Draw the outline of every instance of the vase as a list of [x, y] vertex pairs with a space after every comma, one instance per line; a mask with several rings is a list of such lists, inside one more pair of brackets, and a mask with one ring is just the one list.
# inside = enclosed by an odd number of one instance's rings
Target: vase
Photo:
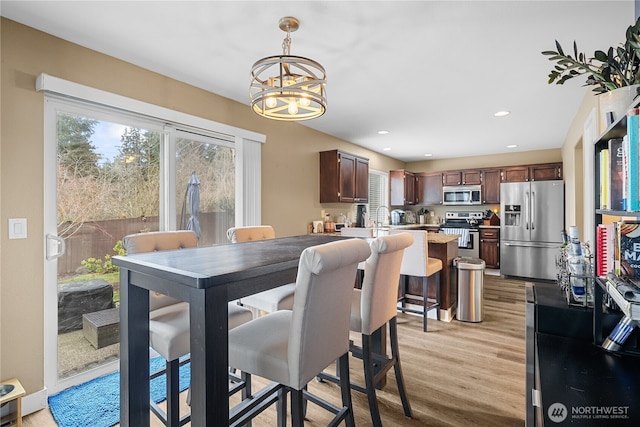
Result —
[[637, 94], [640, 85], [631, 85], [600, 94], [598, 95], [600, 115], [600, 132], [603, 132], [612, 123], [625, 115]]

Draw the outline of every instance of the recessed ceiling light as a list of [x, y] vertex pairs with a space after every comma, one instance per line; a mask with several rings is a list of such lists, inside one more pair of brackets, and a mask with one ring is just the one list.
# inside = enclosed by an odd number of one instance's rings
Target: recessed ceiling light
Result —
[[506, 146], [508, 148], [515, 148], [519, 146], [515, 144], [511, 144]]
[[430, 157], [434, 155], [431, 153], [427, 153], [423, 155], [425, 156], [423, 157]]
[[506, 116], [510, 114], [510, 111], [502, 110], [504, 111], [499, 111], [495, 113], [494, 114], [495, 117], [501, 117]]
[[390, 147], [387, 147], [383, 148], [383, 151], [389, 151], [392, 149]]
[[377, 133], [380, 135], [385, 135], [391, 133], [387, 130], [379, 130]]

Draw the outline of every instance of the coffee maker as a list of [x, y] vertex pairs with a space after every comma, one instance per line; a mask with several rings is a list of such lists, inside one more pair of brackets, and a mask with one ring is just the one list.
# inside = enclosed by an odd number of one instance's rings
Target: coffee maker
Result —
[[365, 228], [366, 226], [365, 222], [366, 210], [366, 205], [362, 204], [358, 204], [360, 205], [357, 205], [357, 211], [356, 222], [355, 227]]

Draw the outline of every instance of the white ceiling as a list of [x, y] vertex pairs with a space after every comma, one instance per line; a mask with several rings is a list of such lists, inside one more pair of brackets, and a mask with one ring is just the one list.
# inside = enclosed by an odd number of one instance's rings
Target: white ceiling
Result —
[[[300, 29], [292, 35], [291, 55], [307, 56], [321, 63], [327, 71], [328, 112], [323, 116], [302, 124], [404, 161], [426, 160], [424, 153], [432, 153], [434, 159], [508, 152], [507, 145], [517, 144], [516, 152], [560, 147], [583, 97], [589, 89], [582, 86], [585, 79], [574, 79], [563, 86], [547, 85], [547, 76], [553, 65], [539, 52], [554, 49], [555, 38], [569, 51], [574, 40], [586, 54], [623, 42], [626, 27], [634, 22], [634, 1], [194, 1], [1, 1], [0, 15], [34, 28], [240, 102], [249, 105], [249, 72], [253, 63], [263, 57], [282, 53], [283, 32], [277, 27], [280, 17], [293, 16], [300, 20]], [[497, 110], [510, 110], [512, 114], [502, 118], [492, 116]], [[390, 130], [389, 135], [377, 135], [380, 129]]]

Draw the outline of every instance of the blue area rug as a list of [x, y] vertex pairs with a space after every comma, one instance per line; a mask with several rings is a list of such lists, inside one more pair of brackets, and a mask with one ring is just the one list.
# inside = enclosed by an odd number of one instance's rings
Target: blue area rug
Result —
[[[70, 388], [48, 398], [49, 407], [54, 418], [60, 427], [110, 427], [120, 422], [120, 376], [118, 371], [110, 374]], [[151, 380], [150, 387], [151, 398], [157, 403], [166, 399], [166, 374]], [[180, 390], [183, 391], [188, 387], [190, 379], [190, 364], [187, 363], [180, 368]], [[156, 372], [165, 367], [165, 360], [161, 357], [157, 357], [150, 360], [150, 372]]]

